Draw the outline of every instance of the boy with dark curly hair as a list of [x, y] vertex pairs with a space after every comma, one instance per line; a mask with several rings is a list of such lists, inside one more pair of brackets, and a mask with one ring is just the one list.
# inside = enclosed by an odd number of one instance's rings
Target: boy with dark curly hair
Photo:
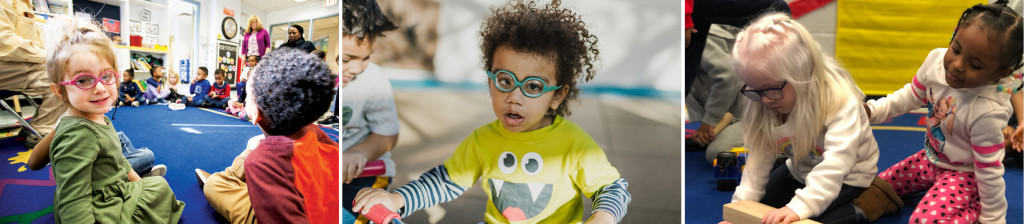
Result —
[[493, 12], [483, 23], [481, 31], [485, 73], [489, 79], [489, 91], [496, 120], [477, 129], [461, 143], [444, 163], [426, 172], [418, 179], [392, 192], [376, 189], [365, 189], [358, 193], [352, 210], [365, 212], [378, 203], [407, 216], [418, 210], [453, 200], [464, 193], [478, 178], [482, 180], [481, 186], [488, 197], [485, 219], [488, 223], [576, 223], [582, 222], [584, 207], [580, 194], [593, 199], [593, 211], [587, 223], [613, 223], [621, 220], [630, 201], [627, 182], [608, 161], [603, 151], [585, 131], [564, 117], [570, 114], [569, 102], [575, 100], [579, 93], [578, 82], [591, 80], [595, 73], [593, 64], [597, 59], [597, 38], [589, 33], [579, 15], [569, 10], [560, 8], [557, 0], [550, 5], [540, 7], [533, 2], [515, 1]]
[[[352, 0], [343, 2], [343, 30], [341, 64], [341, 88], [344, 93], [342, 106], [341, 121], [343, 138], [342, 143], [343, 158], [342, 167], [343, 206], [348, 213], [352, 213], [352, 202], [357, 192], [364, 188], [388, 188], [396, 169], [390, 153], [398, 140], [399, 122], [390, 83], [380, 67], [369, 61], [377, 39], [384, 37], [383, 33], [398, 28], [383, 13], [375, 0]], [[381, 176], [357, 177], [362, 174], [367, 162], [381, 160], [385, 162], [387, 172]], [[357, 223], [366, 223], [365, 218], [360, 217]]]
[[328, 67], [314, 55], [295, 50], [277, 50], [268, 54], [256, 69], [249, 81], [247, 103], [247, 113], [251, 115], [255, 124], [260, 127], [266, 137], [250, 152], [244, 163], [245, 180], [256, 219], [260, 222], [285, 223], [330, 223], [339, 221], [338, 175], [339, 159], [338, 145], [313, 123], [328, 110], [329, 105], [336, 92], [333, 87], [334, 83]]

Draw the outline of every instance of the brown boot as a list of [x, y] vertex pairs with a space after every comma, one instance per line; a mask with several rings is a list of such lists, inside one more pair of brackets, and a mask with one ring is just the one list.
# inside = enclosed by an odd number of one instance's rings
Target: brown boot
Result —
[[895, 191], [889, 183], [876, 176], [870, 186], [859, 196], [854, 200], [854, 204], [862, 210], [865, 216], [869, 221], [873, 222], [883, 215], [886, 214], [897, 212], [904, 204], [900, 197]]

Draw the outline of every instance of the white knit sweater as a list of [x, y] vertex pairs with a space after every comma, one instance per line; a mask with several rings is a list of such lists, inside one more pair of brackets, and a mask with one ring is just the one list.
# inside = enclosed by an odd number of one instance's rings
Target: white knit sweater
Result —
[[[820, 127], [821, 133], [816, 141], [816, 148], [801, 161], [794, 161], [790, 143], [797, 129], [811, 127], [795, 127], [791, 121], [773, 128], [772, 135], [780, 149], [749, 149], [758, 150], [783, 151], [790, 158], [786, 164], [794, 178], [807, 186], [796, 191], [793, 199], [786, 205], [804, 219], [818, 216], [835, 200], [843, 184], [858, 187], [868, 187], [877, 173], [878, 147], [873, 135], [861, 102], [851, 96], [849, 101], [845, 102], [835, 116], [826, 122], [824, 127]], [[744, 170], [740, 186], [736, 190], [731, 201], [750, 200], [759, 201], [763, 196], [765, 186], [768, 180], [776, 153], [763, 153], [764, 158], [751, 158], [761, 160], [758, 167], [747, 166]]]

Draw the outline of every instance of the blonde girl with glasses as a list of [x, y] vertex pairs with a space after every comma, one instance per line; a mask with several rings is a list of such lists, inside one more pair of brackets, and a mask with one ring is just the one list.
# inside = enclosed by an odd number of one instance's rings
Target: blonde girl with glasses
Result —
[[[764, 216], [762, 223], [786, 223], [806, 218], [825, 223], [860, 223], [868, 221], [861, 210], [852, 201], [871, 185], [877, 170], [878, 148], [871, 131], [866, 114], [861, 104], [864, 96], [847, 73], [833, 60], [822, 53], [818, 44], [803, 26], [786, 14], [773, 13], [765, 15], [753, 22], [738, 35], [733, 52], [737, 73], [745, 85], [740, 92], [749, 99], [743, 119], [745, 146], [750, 152], [740, 185], [736, 189], [731, 201], [752, 200], [777, 208]], [[772, 168], [780, 153], [786, 164]]]
[[49, 154], [56, 183], [54, 202], [54, 217], [57, 223], [177, 223], [185, 204], [177, 200], [165, 179], [160, 176], [140, 178], [123, 155], [118, 137], [110, 120], [104, 115], [117, 101], [119, 80], [110, 40], [86, 14], [79, 14], [74, 17], [56, 17], [49, 23], [47, 29], [48, 33], [59, 34], [47, 41], [48, 52], [46, 65], [51, 83], [50, 88], [69, 109], [70, 116], [64, 118], [56, 127]]

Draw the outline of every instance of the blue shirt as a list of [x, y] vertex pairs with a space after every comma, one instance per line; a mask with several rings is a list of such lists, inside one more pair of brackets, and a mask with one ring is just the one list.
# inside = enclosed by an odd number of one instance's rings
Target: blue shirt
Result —
[[211, 85], [209, 81], [204, 79], [204, 80], [197, 81], [191, 84], [190, 87], [190, 94], [195, 94], [193, 97], [193, 102], [198, 102], [202, 100], [209, 92], [211, 87]]
[[141, 97], [143, 94], [140, 87], [133, 81], [126, 81], [121, 83], [120, 92], [121, 96], [118, 98], [124, 97], [125, 95], [137, 98]]

